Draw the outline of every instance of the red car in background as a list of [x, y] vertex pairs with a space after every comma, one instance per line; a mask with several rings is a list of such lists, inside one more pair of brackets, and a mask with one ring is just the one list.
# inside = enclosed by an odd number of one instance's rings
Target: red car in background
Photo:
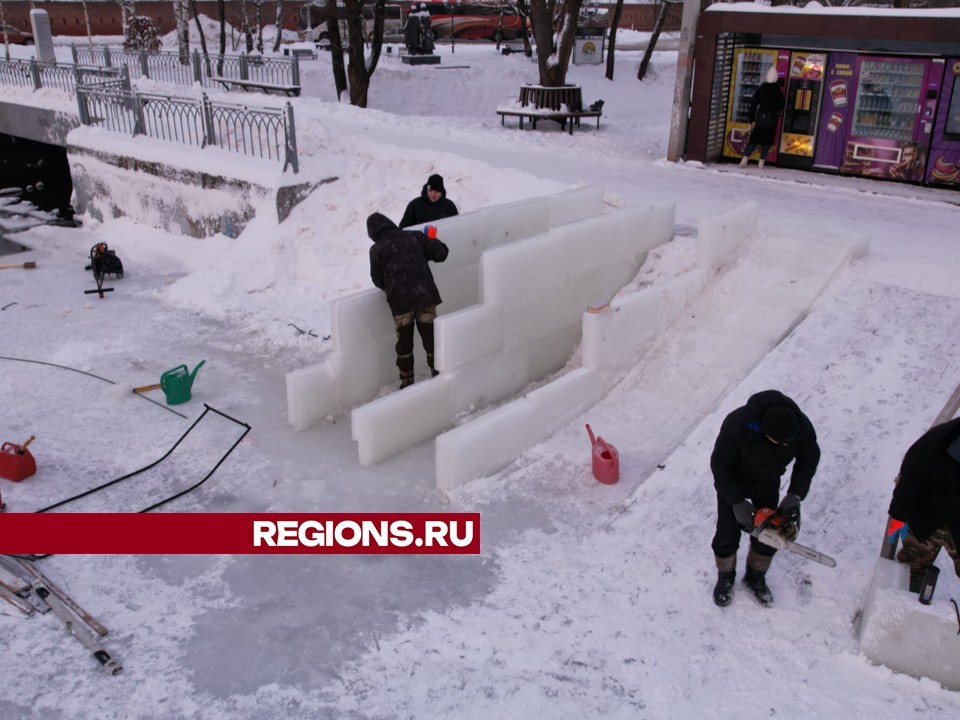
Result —
[[30, 45], [34, 45], [34, 39], [32, 34], [21, 31], [10, 25], [0, 25], [0, 41], [2, 41], [5, 31], [7, 40], [11, 43], [15, 44]]

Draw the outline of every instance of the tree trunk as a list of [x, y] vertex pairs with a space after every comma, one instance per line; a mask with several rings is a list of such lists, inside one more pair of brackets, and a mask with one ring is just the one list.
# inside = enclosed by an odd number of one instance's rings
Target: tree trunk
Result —
[[524, 52], [525, 57], [530, 58], [533, 56], [533, 49], [530, 40], [530, 33], [532, 30], [532, 22], [530, 16], [530, 12], [526, 0], [517, 0], [516, 6], [518, 14], [521, 18], [522, 24], [522, 36]]
[[212, 73], [205, 36], [200, 22], [195, 0], [189, 0], [196, 27], [198, 31], [200, 43], [206, 69], [207, 77], [211, 77]]
[[219, 20], [219, 27], [220, 31], [219, 40], [219, 55], [221, 59], [218, 63], [218, 75], [222, 75], [222, 58], [225, 54], [226, 50], [226, 33], [225, 4], [225, 0], [217, 0], [217, 4]]
[[616, 37], [617, 31], [622, 13], [623, 5], [623, 0], [617, 0], [611, 23], [609, 37], [609, 42], [605, 76], [611, 82], [614, 78], [615, 54]]
[[[579, 15], [583, 0], [558, 0], [538, 0], [530, 0], [530, 6], [541, 85], [549, 87], [558, 87], [565, 84], [566, 75], [575, 38]], [[554, 34], [555, 20], [560, 24], [558, 30]]]
[[283, 0], [277, 0], [276, 7], [276, 36], [273, 47], [273, 52], [275, 53], [279, 52], [282, 36]]
[[176, 32], [180, 62], [185, 65], [189, 62], [189, 10], [187, 6], [188, 0], [174, 0], [174, 9], [177, 28]]
[[83, 11], [84, 15], [86, 31], [88, 39], [88, 43], [91, 48], [93, 47], [91, 26], [89, 13], [88, 10], [87, 0], [82, 0]]
[[645, 76], [657, 41], [664, 25], [666, 19], [668, 4], [665, 0], [660, 0], [660, 6], [651, 37], [639, 67], [637, 78], [642, 81]]
[[241, 0], [242, 19], [243, 25], [243, 30], [245, 41], [245, 50], [247, 54], [253, 53], [254, 45], [247, 5], [247, 0]]
[[6, 61], [10, 61], [11, 58], [10, 53], [8, 32], [7, 32], [2, 0], [0, 0], [0, 23], [3, 27], [3, 39], [5, 50], [5, 57]]
[[326, 24], [331, 56], [332, 68], [337, 96], [339, 103], [343, 94], [348, 88], [347, 76], [344, 61], [344, 52], [339, 23], [337, 19], [338, 15], [336, 0], [326, 0], [327, 19]]

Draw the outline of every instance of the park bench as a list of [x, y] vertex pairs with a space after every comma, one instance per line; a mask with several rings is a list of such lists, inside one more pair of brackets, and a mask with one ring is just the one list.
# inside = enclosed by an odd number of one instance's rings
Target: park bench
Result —
[[602, 111], [602, 102], [596, 103], [587, 110], [583, 109], [582, 95], [580, 85], [571, 85], [556, 87], [549, 87], [537, 85], [523, 85], [520, 90], [519, 105], [514, 104], [498, 107], [496, 111], [501, 117], [501, 124], [505, 125], [505, 116], [519, 117], [519, 126], [522, 130], [524, 118], [530, 119], [534, 130], [538, 120], [546, 119], [557, 122], [572, 135], [574, 125], [579, 126], [582, 118], [596, 118], [598, 130]]
[[253, 89], [259, 89], [267, 93], [272, 91], [277, 92], [282, 92], [289, 96], [299, 96], [301, 89], [299, 85], [280, 84], [270, 83], [259, 81], [220, 77], [212, 77], [213, 81], [221, 84], [228, 90], [232, 87], [238, 87], [245, 91]]

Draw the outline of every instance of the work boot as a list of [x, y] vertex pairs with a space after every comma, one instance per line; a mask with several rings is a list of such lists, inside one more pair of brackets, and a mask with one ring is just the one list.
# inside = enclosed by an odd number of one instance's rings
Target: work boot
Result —
[[718, 569], [718, 579], [713, 592], [713, 598], [716, 605], [722, 607], [726, 607], [732, 602], [734, 581], [736, 577], [736, 554], [723, 558], [715, 557], [716, 564]]
[[747, 569], [743, 581], [758, 602], [765, 607], [773, 604], [773, 596], [765, 581], [765, 575], [772, 561], [772, 556], [761, 556], [752, 550], [748, 553], [747, 562]]
[[743, 168], [747, 167], [748, 162], [748, 158], [747, 156], [743, 156], [739, 164], [739, 167]]
[[408, 374], [401, 373], [400, 378], [400, 389], [406, 388], [414, 383], [414, 376], [412, 372]]

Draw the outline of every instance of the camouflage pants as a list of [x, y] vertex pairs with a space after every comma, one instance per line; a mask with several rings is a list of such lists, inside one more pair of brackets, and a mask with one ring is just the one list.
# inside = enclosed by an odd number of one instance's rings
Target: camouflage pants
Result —
[[898, 562], [910, 565], [910, 591], [919, 592], [926, 569], [934, 564], [941, 547], [945, 548], [953, 560], [956, 573], [960, 578], [960, 556], [956, 543], [947, 525], [933, 533], [930, 537], [923, 541], [919, 540], [910, 529], [903, 541], [903, 546], [897, 555]]
[[426, 355], [428, 366], [434, 372], [434, 335], [433, 322], [436, 317], [436, 305], [430, 305], [399, 315], [394, 316], [397, 338], [396, 348], [397, 364], [401, 381], [412, 382], [414, 374], [414, 323], [420, 335]]

